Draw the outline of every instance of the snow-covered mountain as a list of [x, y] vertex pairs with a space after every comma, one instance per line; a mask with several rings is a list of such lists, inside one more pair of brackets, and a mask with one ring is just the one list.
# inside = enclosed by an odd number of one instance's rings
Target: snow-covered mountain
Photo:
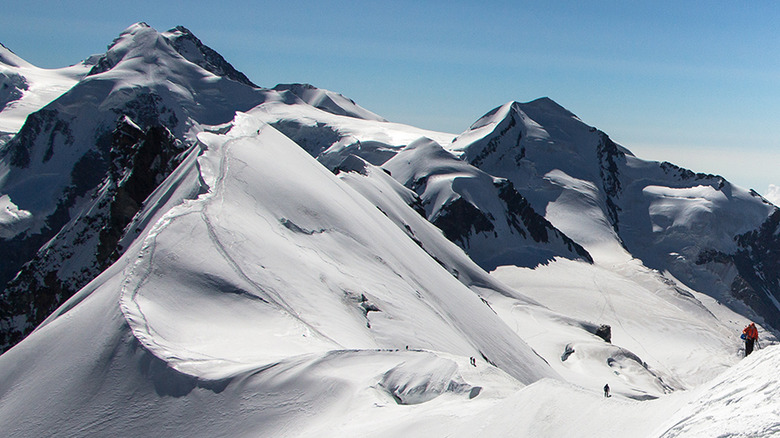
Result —
[[[91, 57], [93, 65], [87, 75], [67, 92], [28, 117], [18, 134], [2, 150], [3, 163], [0, 169], [0, 188], [3, 210], [0, 214], [0, 251], [9, 255], [0, 270], [3, 300], [0, 309], [0, 345], [6, 348], [22, 338], [69, 297], [117, 259], [126, 246], [118, 244], [121, 239], [127, 240], [141, 231], [128, 226], [145, 200], [191, 151], [201, 124], [214, 125], [229, 122], [237, 111], [247, 110], [267, 100], [303, 104], [302, 100], [291, 92], [260, 89], [182, 26], [161, 34], [141, 22], [125, 30], [109, 47], [105, 55]], [[8, 55], [8, 61], [34, 71], [30, 65]], [[361, 112], [360, 106], [344, 104], [339, 109]], [[336, 93], [326, 93], [338, 102]]]
[[[124, 31], [103, 54], [68, 70], [40, 71], [3, 48], [0, 59], [16, 76], [0, 124], [29, 111], [0, 151], [0, 252], [5, 255], [0, 274], [0, 334], [0, 424], [6, 436], [182, 436], [709, 436], [768, 435], [778, 427], [772, 400], [780, 389], [770, 381], [780, 354], [773, 333], [778, 326], [780, 281], [777, 209], [757, 194], [734, 186], [718, 176], [696, 174], [670, 164], [642, 160], [549, 99], [501, 105], [458, 136], [390, 122], [339, 94], [300, 83], [261, 89], [182, 26], [161, 33], [140, 22]], [[759, 319], [763, 349], [741, 362], [739, 332], [750, 319]], [[756, 402], [770, 407], [745, 417], [733, 415]], [[65, 92], [33, 93], [36, 82]], [[612, 387], [612, 399], [601, 396], [604, 383]]]
[[[63, 95], [29, 116], [17, 135], [5, 146], [0, 181], [5, 203], [23, 214], [3, 214], [1, 252], [12, 255], [0, 273], [0, 282], [7, 285], [3, 294], [5, 304], [0, 322], [6, 346], [31, 330], [66, 299], [116, 259], [116, 243], [144, 200], [177, 166], [190, 146], [186, 141], [200, 123], [220, 124], [230, 120], [236, 110], [247, 110], [266, 99], [265, 91], [212, 72], [231, 71], [215, 62], [203, 63], [210, 71], [189, 61], [198, 45], [181, 43], [184, 39], [198, 41], [180, 29], [162, 34], [141, 23], [128, 28], [95, 63], [87, 75]], [[185, 57], [176, 49], [186, 48]]]
[[776, 253], [779, 213], [776, 207], [755, 192], [742, 189], [715, 175], [697, 174], [669, 163], [641, 160], [548, 98], [526, 103], [511, 102], [489, 112], [450, 145], [449, 149], [480, 169], [511, 181], [537, 211], [543, 211], [550, 222], [584, 247], [596, 259], [604, 262], [638, 258], [647, 266], [668, 273], [693, 289], [703, 291], [738, 311], [775, 327], [780, 327], [780, 259]]
[[463, 161], [458, 159], [435, 142], [426, 138], [413, 142], [383, 165], [400, 182], [420, 195], [426, 216], [432, 223], [442, 230], [449, 239], [460, 244], [483, 268], [490, 270], [502, 265], [518, 265], [532, 267], [560, 256], [585, 259], [592, 262], [590, 255], [578, 244], [559, 231], [533, 209], [525, 198], [505, 179], [494, 177]]

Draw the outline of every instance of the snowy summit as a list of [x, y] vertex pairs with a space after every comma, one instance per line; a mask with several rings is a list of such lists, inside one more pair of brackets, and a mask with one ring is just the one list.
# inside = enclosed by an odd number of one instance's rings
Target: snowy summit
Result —
[[[391, 122], [337, 93], [306, 84], [257, 85], [182, 26], [162, 33], [140, 22], [123, 31], [104, 53], [65, 69], [38, 69], [0, 45], [0, 253], [5, 255], [0, 271], [0, 419], [4, 436], [463, 436], [636, 436], [647, 437], [772, 436], [779, 429], [776, 372], [780, 354], [775, 342], [780, 318], [780, 212], [771, 202], [716, 175], [694, 173], [672, 163], [643, 160], [549, 98], [499, 105], [459, 134], [437, 132]], [[745, 358], [740, 333], [752, 320], [758, 324], [760, 348]]]

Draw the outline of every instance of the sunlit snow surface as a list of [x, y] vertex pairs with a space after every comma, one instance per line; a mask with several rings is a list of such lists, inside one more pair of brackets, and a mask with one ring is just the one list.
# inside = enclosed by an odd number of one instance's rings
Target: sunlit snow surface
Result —
[[[69, 67], [58, 69], [45, 69], [36, 67], [25, 61], [0, 44], [0, 135], [18, 132], [29, 114], [40, 109], [71, 88], [86, 75], [91, 67], [86, 61]], [[0, 147], [4, 143], [0, 137]]]
[[[339, 95], [302, 85], [279, 86], [277, 90], [246, 89], [187, 63], [146, 26], [134, 25], [114, 43], [107, 59], [119, 66], [89, 78], [63, 103], [76, 102], [93, 87], [104, 91], [101, 109], [125, 98], [140, 85], [159, 91], [174, 108], [181, 108], [182, 133], [194, 141], [181, 164], [148, 198], [123, 237], [124, 256], [57, 310], [33, 334], [0, 357], [0, 425], [3, 436], [272, 436], [276, 437], [413, 436], [655, 437], [768, 436], [780, 434], [777, 373], [780, 351], [772, 344], [743, 360], [738, 335], [748, 321], [713, 298], [685, 287], [669, 273], [649, 269], [624, 248], [603, 210], [603, 189], [590, 181], [596, 172], [573, 146], [593, 147], [597, 139], [590, 128], [548, 99], [528, 104], [509, 103], [491, 112], [460, 137], [387, 122]], [[450, 165], [491, 185], [491, 176], [452, 158], [477, 152], [468, 148], [512, 113], [522, 121], [523, 142], [536, 156], [538, 179], [530, 190], [545, 217], [594, 255], [595, 264], [558, 258], [532, 269], [504, 265], [488, 274], [409, 205], [419, 198], [399, 181], [416, 169], [396, 163], [380, 168], [392, 156], [402, 160], [417, 148], [445, 156], [437, 170]], [[639, 214], [650, 213], [647, 226], [627, 233], [629, 245], [658, 249], [713, 226], [712, 213], [729, 217], [706, 237], [708, 246], [728, 250], [732, 235], [755, 227], [769, 207], [752, 202], [749, 192], [728, 186], [721, 192], [708, 185], [666, 187], [638, 177], [636, 185], [623, 188]], [[9, 236], [18, 233], [31, 214], [6, 195], [0, 197], [0, 222]], [[52, 96], [25, 103], [28, 94], [15, 93], [0, 115], [0, 123], [16, 120], [13, 111], [30, 111], [62, 91], [54, 87]], [[656, 177], [659, 165], [628, 157], [626, 171]], [[452, 196], [456, 172], [443, 177], [437, 195]], [[3, 63], [32, 72], [33, 67], [3, 51]], [[553, 163], [548, 152], [568, 154], [568, 169]], [[496, 171], [513, 168], [513, 160], [498, 160], [489, 166]], [[595, 335], [600, 325], [611, 326], [611, 343]], [[214, 97], [214, 107], [201, 105], [203, 95]], [[762, 342], [771, 344], [772, 336], [762, 331]], [[519, 187], [528, 174], [514, 174]], [[613, 397], [601, 395], [608, 382]], [[165, 72], [174, 82], [154, 76]], [[232, 117], [236, 104], [245, 110]]]
[[[125, 256], [17, 347], [0, 357], [0, 420], [9, 436], [150, 434], [305, 436], [488, 436], [566, 436], [650, 436], [674, 414], [682, 418], [676, 429], [695, 431], [704, 426], [696, 419], [722, 402], [694, 392], [663, 393], [702, 383], [739, 361], [736, 333], [744, 320], [727, 311], [715, 313], [693, 295], [682, 294], [655, 273], [634, 262], [608, 268], [561, 260], [536, 269], [502, 268], [493, 275], [510, 287], [485, 276], [462, 254], [411, 209], [403, 210], [403, 189], [369, 164], [365, 175], [351, 172], [338, 179], [285, 137], [255, 117], [239, 114], [229, 133], [201, 133], [203, 155], [181, 171], [199, 173], [197, 178], [175, 175], [167, 189], [189, 195], [165, 207]], [[606, 343], [588, 331], [591, 324], [611, 323], [614, 344]], [[471, 290], [446, 269], [454, 265], [463, 271]], [[738, 390], [749, 382], [728, 378], [721, 384]], [[609, 381], [615, 397], [604, 399], [599, 391]], [[564, 362], [560, 357], [569, 343], [575, 350]], [[749, 360], [772, 360], [772, 350]], [[405, 223], [421, 243], [409, 240]], [[33, 401], [41, 415], [28, 415]], [[54, 398], [40, 397], [50, 391], [61, 395]], [[442, 266], [428, 255], [441, 256]]]

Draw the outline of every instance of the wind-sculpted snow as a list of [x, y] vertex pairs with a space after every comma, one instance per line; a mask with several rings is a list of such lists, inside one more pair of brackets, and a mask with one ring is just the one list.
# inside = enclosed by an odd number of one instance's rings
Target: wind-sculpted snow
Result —
[[780, 381], [775, 377], [780, 363], [780, 350], [776, 345], [765, 350], [754, 353], [739, 364], [712, 381], [695, 391], [695, 398], [688, 404], [679, 410], [666, 424], [658, 436], [663, 438], [684, 437], [772, 437], [780, 435], [780, 407], [777, 400], [780, 395]]
[[458, 394], [468, 394], [469, 398], [477, 397], [482, 388], [471, 386], [464, 382], [457, 372], [457, 363], [451, 360], [439, 358], [434, 355], [427, 357], [421, 357], [416, 360], [403, 363], [386, 372], [379, 383], [399, 404], [406, 405], [425, 403], [447, 392]]
[[[276, 130], [246, 116], [239, 116], [233, 129], [225, 135], [204, 133], [199, 136], [208, 151], [200, 159], [203, 178], [210, 192], [171, 211], [152, 228], [123, 286], [122, 308], [134, 333], [144, 346], [180, 371], [212, 378], [243, 367], [274, 362], [284, 357], [343, 348], [425, 348], [487, 358], [524, 382], [555, 374], [472, 292], [433, 260], [387, 218]], [[170, 324], [174, 308], [180, 323]], [[191, 255], [183, 260], [179, 255], [183, 250]], [[203, 236], [197, 241], [183, 236]]]
[[310, 105], [321, 110], [337, 115], [343, 115], [368, 120], [383, 122], [387, 122], [387, 120], [359, 106], [352, 100], [347, 98], [343, 95], [315, 87], [309, 84], [279, 84], [272, 89], [276, 91], [288, 91], [294, 94]]

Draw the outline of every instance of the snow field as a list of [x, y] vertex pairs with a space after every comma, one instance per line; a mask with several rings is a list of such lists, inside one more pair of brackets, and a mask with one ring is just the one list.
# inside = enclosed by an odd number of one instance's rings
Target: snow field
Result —
[[[558, 260], [534, 270], [502, 267], [492, 273], [496, 278], [552, 310], [538, 312], [532, 307], [517, 306], [509, 299], [487, 298], [510, 327], [516, 327], [516, 331], [560, 373], [570, 381], [586, 387], [600, 388], [608, 381], [615, 393], [638, 397], [642, 394], [661, 396], [670, 389], [691, 389], [711, 379], [739, 360], [737, 351], [741, 329], [733, 329], [748, 320], [729, 312], [722, 313], [740, 322], [736, 324], [716, 318], [696, 297], [680, 291], [658, 274], [635, 262], [609, 268], [564, 260]], [[603, 348], [604, 342], [592, 334], [594, 329], [584, 330], [583, 326], [597, 327], [602, 324], [611, 325], [613, 345], [623, 350]], [[572, 344], [576, 352], [564, 363], [560, 359], [568, 344]], [[576, 359], [578, 342], [587, 358]], [[611, 375], [611, 379], [602, 382], [592, 377]], [[610, 367], [608, 359], [616, 361]], [[634, 354], [640, 361], [631, 359]]]
[[[58, 69], [45, 69], [34, 66], [20, 58], [5, 47], [0, 45], [0, 93], [0, 133], [17, 133], [24, 123], [28, 115], [42, 108], [70, 89], [85, 76], [92, 67], [88, 61], [76, 64], [72, 66]], [[12, 96], [10, 90], [15, 91]]]

